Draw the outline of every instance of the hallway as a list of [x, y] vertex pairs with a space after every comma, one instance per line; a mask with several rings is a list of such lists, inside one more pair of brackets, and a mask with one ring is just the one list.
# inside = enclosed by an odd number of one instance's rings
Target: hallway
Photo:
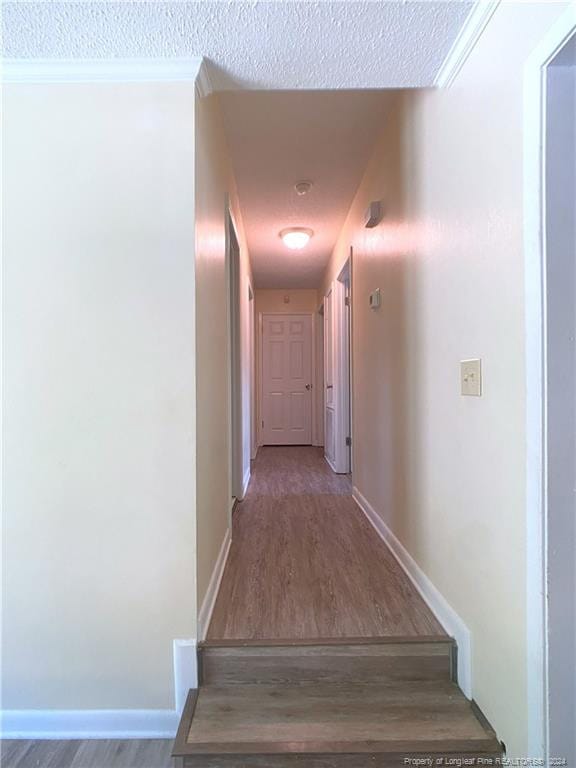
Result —
[[372, 528], [352, 498], [350, 476], [334, 474], [324, 460], [321, 447], [262, 447], [254, 463], [252, 479], [245, 499], [234, 512], [232, 545], [208, 633], [208, 640], [445, 636], [444, 632], [384, 543]]

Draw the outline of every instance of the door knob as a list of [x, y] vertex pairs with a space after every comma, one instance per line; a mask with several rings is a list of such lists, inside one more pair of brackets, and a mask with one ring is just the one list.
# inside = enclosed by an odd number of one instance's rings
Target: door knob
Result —
[[306, 390], [310, 390], [311, 389], [311, 385], [310, 384], [306, 384], [308, 385], [305, 385]]

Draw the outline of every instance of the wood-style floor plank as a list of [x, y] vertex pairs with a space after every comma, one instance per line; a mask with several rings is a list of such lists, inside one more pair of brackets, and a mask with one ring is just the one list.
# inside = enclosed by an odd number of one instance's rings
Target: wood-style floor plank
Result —
[[83, 741], [70, 768], [173, 768], [173, 762], [171, 757], [172, 745], [171, 740], [157, 739], [148, 740], [91, 740]]
[[268, 639], [445, 635], [443, 630], [400, 567], [388, 548], [376, 534], [352, 498], [350, 477], [333, 473], [323, 458], [322, 449], [311, 447], [264, 447], [258, 452], [248, 493], [234, 514], [232, 546], [208, 633], [208, 639]]
[[171, 752], [173, 744], [172, 740], [1, 740], [1, 768], [174, 768]]
[[0, 763], [3, 768], [70, 768], [81, 743], [80, 740], [1, 740], [1, 758]]

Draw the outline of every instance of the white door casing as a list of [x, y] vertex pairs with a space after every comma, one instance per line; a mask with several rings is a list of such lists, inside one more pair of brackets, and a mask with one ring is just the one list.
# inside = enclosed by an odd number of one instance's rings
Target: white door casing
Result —
[[324, 305], [324, 380], [325, 388], [324, 407], [325, 415], [324, 419], [325, 437], [324, 441], [325, 457], [332, 468], [336, 471], [335, 462], [335, 424], [336, 420], [334, 390], [334, 355], [333, 312], [333, 291], [332, 286], [325, 296]]
[[576, 33], [547, 68], [545, 88], [546, 97], [544, 157], [545, 163], [544, 175], [545, 198], [544, 203], [546, 276], [546, 362], [547, 376], [545, 386], [547, 443], [546, 448], [547, 540], [548, 632], [548, 740], [550, 757], [560, 756], [567, 759], [569, 765], [576, 765], [576, 603], [574, 596], [576, 583], [576, 237]]
[[308, 314], [262, 314], [262, 441], [264, 445], [309, 445], [312, 441], [312, 316]]
[[[563, 407], [557, 400], [558, 391], [573, 399], [573, 384], [568, 382], [559, 391], [556, 364], [573, 360], [574, 350], [566, 347], [569, 358], [550, 360], [570, 325], [565, 323], [558, 334], [558, 308], [554, 304], [563, 301], [564, 290], [557, 291], [558, 285], [571, 284], [565, 274], [559, 282], [550, 271], [570, 267], [566, 259], [562, 259], [554, 238], [549, 240], [550, 231], [557, 234], [557, 226], [549, 230], [548, 214], [552, 203], [547, 151], [549, 138], [553, 138], [551, 149], [557, 148], [558, 137], [548, 137], [551, 101], [549, 69], [556, 56], [576, 33], [576, 3], [571, 3], [549, 30], [543, 32], [543, 37], [526, 63], [524, 101], [524, 226], [526, 317], [526, 405], [527, 450], [526, 481], [527, 506], [526, 510], [527, 646], [528, 755], [548, 763], [550, 757], [566, 757], [573, 764], [573, 757], [559, 741], [558, 726], [575, 710], [574, 662], [566, 663], [554, 642], [554, 630], [549, 624], [555, 620], [553, 602], [559, 598], [573, 599], [573, 583], [568, 589], [556, 580], [561, 574], [550, 568], [549, 556], [558, 541], [563, 547], [569, 540], [573, 552], [564, 563], [574, 559], [573, 528], [569, 538], [562, 529], [562, 523], [571, 520], [567, 516], [561, 517], [556, 493], [572, 476], [556, 465], [551, 476], [549, 469], [551, 440], [567, 437], [568, 413], [564, 417], [564, 427], [550, 411], [550, 396], [554, 395], [554, 408]], [[558, 681], [549, 673], [551, 663], [555, 671], [571, 671], [572, 690], [564, 690], [560, 713], [555, 704]], [[566, 635], [573, 632], [568, 612], [563, 612], [562, 621]], [[569, 739], [571, 751], [575, 752], [573, 721]], [[570, 114], [565, 103], [564, 115]], [[574, 603], [569, 606], [574, 617]]]
[[351, 469], [351, 340], [350, 312], [351, 308], [350, 261], [347, 261], [335, 284], [334, 320], [335, 324], [335, 386], [337, 420], [335, 446], [335, 459], [336, 471], [340, 473], [349, 473]]
[[314, 372], [315, 378], [314, 382], [315, 394], [313, 394], [313, 445], [320, 447], [324, 447], [324, 315], [323, 303], [321, 307], [315, 314], [314, 319]]
[[230, 523], [231, 519], [232, 500], [243, 498], [242, 445], [242, 400], [241, 339], [240, 252], [236, 229], [228, 204], [226, 210], [226, 273], [228, 297], [227, 308], [227, 323], [228, 327], [227, 352], [229, 364], [228, 373], [229, 417], [229, 441], [230, 453], [229, 457]]

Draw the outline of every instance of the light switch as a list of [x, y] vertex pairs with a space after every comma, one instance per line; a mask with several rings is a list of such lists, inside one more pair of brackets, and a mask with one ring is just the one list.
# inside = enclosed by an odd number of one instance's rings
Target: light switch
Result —
[[481, 396], [482, 392], [481, 359], [471, 359], [460, 361], [461, 377], [461, 394], [465, 396]]
[[369, 294], [369, 304], [370, 308], [374, 310], [380, 308], [381, 298], [380, 288], [378, 288]]

